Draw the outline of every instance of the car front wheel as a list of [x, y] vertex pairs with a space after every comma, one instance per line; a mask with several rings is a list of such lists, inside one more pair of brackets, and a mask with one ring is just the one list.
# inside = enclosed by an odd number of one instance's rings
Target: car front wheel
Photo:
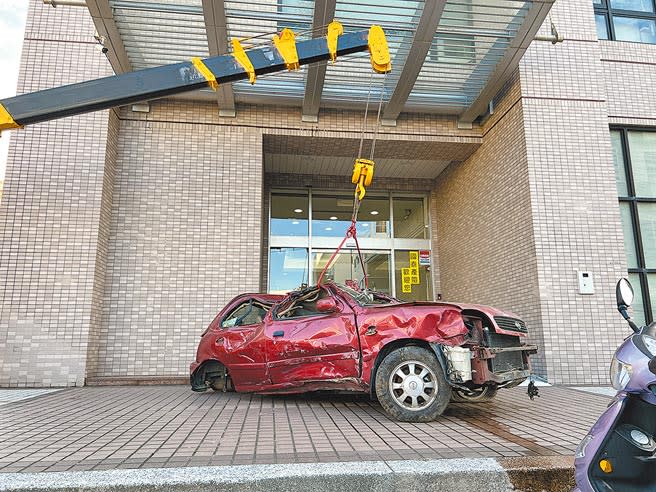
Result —
[[422, 347], [408, 346], [393, 351], [386, 356], [381, 363], [376, 373], [375, 383], [376, 391], [380, 404], [387, 413], [398, 420], [409, 422], [425, 422], [434, 420], [445, 411], [451, 397], [451, 389], [445, 377], [441, 366], [434, 353]]

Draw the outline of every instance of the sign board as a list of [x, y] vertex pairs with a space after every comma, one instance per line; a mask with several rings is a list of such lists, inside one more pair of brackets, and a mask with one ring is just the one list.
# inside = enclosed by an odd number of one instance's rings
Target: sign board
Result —
[[419, 253], [419, 265], [422, 266], [430, 266], [430, 251], [428, 250], [420, 250]]

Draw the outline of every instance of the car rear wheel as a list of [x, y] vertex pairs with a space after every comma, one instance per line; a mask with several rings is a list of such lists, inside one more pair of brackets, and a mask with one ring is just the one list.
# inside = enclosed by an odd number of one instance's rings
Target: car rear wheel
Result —
[[474, 403], [491, 401], [496, 395], [498, 390], [496, 387], [488, 386], [483, 387], [470, 390], [463, 390], [457, 389], [453, 391], [452, 397], [452, 401], [457, 402], [465, 402]]
[[375, 387], [379, 402], [387, 413], [398, 420], [409, 422], [425, 422], [434, 420], [445, 411], [451, 397], [451, 388], [434, 353], [422, 347], [408, 346], [396, 350], [388, 354], [381, 363], [376, 373]]

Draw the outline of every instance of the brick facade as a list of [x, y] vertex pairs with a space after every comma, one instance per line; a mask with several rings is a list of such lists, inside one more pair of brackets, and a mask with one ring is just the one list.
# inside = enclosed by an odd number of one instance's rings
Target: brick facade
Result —
[[[54, 121], [16, 132], [12, 138], [4, 194], [0, 208], [0, 386], [67, 386], [84, 384], [85, 379], [184, 377], [201, 331], [223, 304], [238, 292], [261, 290], [266, 286], [268, 192], [272, 187], [309, 186], [325, 189], [345, 188], [334, 176], [312, 174], [311, 156], [355, 156], [362, 127], [362, 111], [322, 110], [318, 123], [301, 123], [300, 108], [239, 106], [236, 118], [220, 118], [215, 103], [172, 99], [152, 102], [150, 114], [134, 113], [127, 108]], [[402, 113], [396, 127], [381, 127], [375, 157], [382, 159], [408, 159], [407, 179], [376, 177], [375, 186], [387, 190], [429, 193], [434, 291], [449, 299], [491, 304], [517, 312], [526, 320], [542, 352], [534, 359], [536, 371], [555, 382], [607, 384], [608, 359], [625, 329], [613, 307], [614, 283], [626, 270], [608, 127], [611, 122], [656, 122], [656, 102], [643, 83], [656, 56], [656, 46], [597, 41], [591, 0], [558, 1], [553, 10], [553, 20], [568, 40], [560, 45], [534, 41], [512, 79], [495, 98], [494, 113], [470, 130], [458, 129], [455, 117]], [[93, 25], [85, 8], [53, 8], [31, 0], [19, 84], [19, 93], [110, 74], [109, 65], [92, 44]], [[308, 172], [285, 174], [265, 172], [266, 154], [307, 155]], [[412, 162], [430, 163], [436, 160], [452, 162], [436, 179], [412, 179]], [[593, 296], [580, 296], [577, 291], [576, 269], [591, 271], [597, 289]], [[640, 95], [616, 89], [625, 79], [646, 91]], [[369, 119], [366, 136], [370, 139], [374, 118]]]

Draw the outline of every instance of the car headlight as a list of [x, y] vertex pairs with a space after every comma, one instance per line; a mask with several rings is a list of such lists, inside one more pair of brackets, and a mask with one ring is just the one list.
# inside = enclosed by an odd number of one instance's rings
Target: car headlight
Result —
[[614, 356], [610, 368], [610, 375], [611, 383], [614, 388], [619, 391], [623, 390], [627, 385], [631, 377], [632, 373], [632, 366], [623, 362], [619, 360]]

